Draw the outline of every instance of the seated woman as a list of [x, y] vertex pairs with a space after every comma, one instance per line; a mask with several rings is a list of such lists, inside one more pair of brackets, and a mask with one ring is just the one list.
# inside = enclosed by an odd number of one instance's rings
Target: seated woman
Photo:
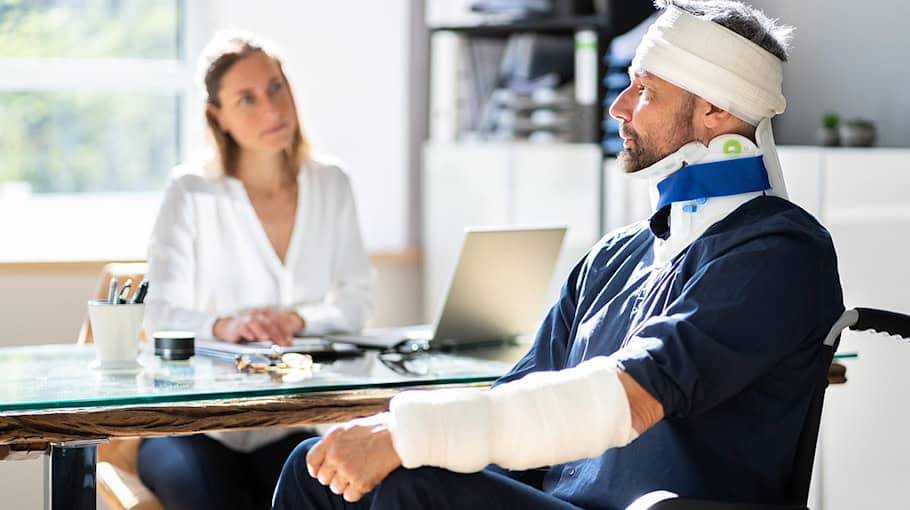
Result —
[[[262, 341], [289, 344], [294, 336], [360, 330], [369, 309], [370, 270], [348, 177], [338, 167], [314, 161], [299, 121], [290, 86], [276, 52], [250, 35], [221, 32], [208, 44], [200, 63], [207, 122], [217, 150], [217, 159], [204, 168], [185, 168], [169, 185], [154, 228], [148, 252], [150, 289], [146, 303], [150, 328], [193, 330], [198, 338], [214, 338], [227, 342]], [[168, 509], [269, 508], [272, 492], [285, 459], [299, 442], [311, 434], [301, 430], [272, 429], [143, 440], [139, 454], [139, 476]]]

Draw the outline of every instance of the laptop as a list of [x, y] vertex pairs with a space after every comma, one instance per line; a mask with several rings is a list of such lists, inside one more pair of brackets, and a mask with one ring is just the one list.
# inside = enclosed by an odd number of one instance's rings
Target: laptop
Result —
[[530, 227], [526, 228], [466, 228], [461, 251], [440, 312], [432, 325], [368, 329], [359, 334], [331, 335], [326, 339], [374, 348], [395, 348], [404, 344], [446, 348], [506, 341], [519, 336], [533, 333], [543, 318], [546, 297], [567, 227]]

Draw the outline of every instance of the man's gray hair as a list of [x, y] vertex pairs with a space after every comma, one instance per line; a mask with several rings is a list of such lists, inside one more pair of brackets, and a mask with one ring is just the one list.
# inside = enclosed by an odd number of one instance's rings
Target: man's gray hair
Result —
[[695, 16], [712, 21], [740, 35], [756, 44], [783, 61], [787, 61], [793, 30], [793, 26], [781, 25], [777, 19], [768, 18], [762, 11], [735, 0], [655, 0], [655, 5], [659, 8], [666, 8], [672, 5]]

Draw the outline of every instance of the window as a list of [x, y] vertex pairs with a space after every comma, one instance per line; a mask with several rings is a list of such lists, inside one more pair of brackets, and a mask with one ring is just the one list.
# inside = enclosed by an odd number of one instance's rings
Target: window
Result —
[[[186, 97], [193, 87], [185, 59], [185, 0], [0, 0], [0, 121], [0, 236], [6, 240], [0, 248], [0, 260], [112, 259], [142, 257], [156, 208], [169, 171], [182, 157]], [[139, 209], [138, 201], [152, 210]]]

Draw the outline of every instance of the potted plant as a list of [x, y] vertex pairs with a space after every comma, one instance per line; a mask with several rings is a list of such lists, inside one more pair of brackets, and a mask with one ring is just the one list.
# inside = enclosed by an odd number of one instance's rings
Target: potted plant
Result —
[[839, 135], [841, 142], [844, 146], [855, 147], [871, 147], [875, 145], [877, 136], [876, 128], [873, 122], [863, 119], [851, 119], [843, 123], [839, 129]]
[[816, 133], [816, 143], [821, 146], [839, 146], [839, 134], [838, 130], [839, 120], [839, 114], [832, 112], [827, 112], [822, 117], [822, 124], [818, 129]]

